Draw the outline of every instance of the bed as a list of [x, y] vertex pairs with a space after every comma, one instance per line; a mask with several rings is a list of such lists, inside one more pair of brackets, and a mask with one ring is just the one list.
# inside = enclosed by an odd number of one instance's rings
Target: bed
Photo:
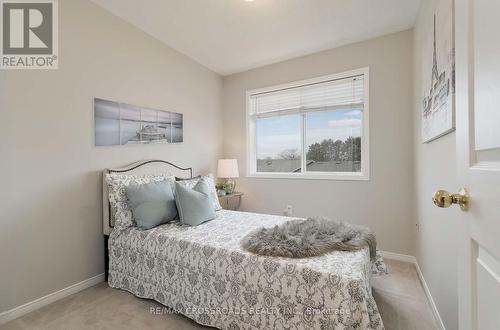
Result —
[[[123, 229], [113, 229], [113, 221], [110, 217], [108, 201], [104, 194], [104, 232], [109, 234], [109, 273], [108, 282], [111, 287], [126, 290], [139, 297], [153, 299], [203, 325], [224, 329], [383, 329], [383, 324], [371, 291], [370, 280], [373, 272], [384, 272], [384, 264], [379, 255], [375, 263], [370, 260], [368, 249], [352, 252], [338, 251], [313, 258], [295, 259], [257, 256], [241, 249], [239, 240], [250, 231], [263, 226], [273, 226], [292, 219], [287, 217], [225, 210], [217, 211], [216, 219], [195, 227], [183, 226], [176, 222], [166, 224], [144, 231], [134, 227]], [[141, 163], [125, 168], [108, 170], [129, 173], [146, 166], [162, 164], [163, 170], [178, 176], [192, 177], [192, 169], [183, 169], [171, 163]]]

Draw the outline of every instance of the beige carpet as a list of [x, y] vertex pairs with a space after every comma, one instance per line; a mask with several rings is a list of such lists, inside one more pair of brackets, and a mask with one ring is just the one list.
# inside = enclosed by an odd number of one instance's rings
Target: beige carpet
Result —
[[[105, 282], [61, 300], [4, 325], [0, 329], [65, 329], [165, 329], [174, 330], [207, 329], [180, 315], [164, 313], [165, 309], [159, 304], [150, 300], [140, 299], [127, 292], [109, 288]], [[415, 269], [412, 264], [397, 261], [386, 260], [390, 274], [385, 276], [375, 277], [373, 285], [373, 293], [376, 300], [385, 325], [386, 329], [404, 330], [421, 329], [430, 330], [438, 328]], [[151, 314], [151, 310], [159, 307], [160, 315]]]

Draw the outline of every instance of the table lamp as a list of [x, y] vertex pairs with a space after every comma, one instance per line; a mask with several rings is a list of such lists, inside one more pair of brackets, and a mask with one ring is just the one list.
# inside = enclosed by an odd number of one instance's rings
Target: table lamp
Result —
[[[218, 162], [217, 177], [225, 180], [223, 184], [225, 190], [230, 194], [232, 194], [234, 191], [236, 183], [234, 179], [239, 177], [239, 172], [238, 168], [237, 159], [219, 159]], [[229, 187], [228, 192], [226, 189], [226, 187]]]

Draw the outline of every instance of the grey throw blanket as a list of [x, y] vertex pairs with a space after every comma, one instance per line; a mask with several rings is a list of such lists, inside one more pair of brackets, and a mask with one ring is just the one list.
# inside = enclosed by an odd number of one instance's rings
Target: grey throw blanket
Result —
[[366, 227], [359, 226], [343, 222], [333, 221], [326, 218], [310, 218], [306, 220], [292, 220], [272, 228], [262, 228], [250, 233], [243, 238], [241, 244], [244, 249], [259, 255], [282, 257], [301, 258], [321, 255], [335, 250], [346, 251], [352, 251], [359, 250], [368, 246], [371, 259], [374, 260], [376, 256], [376, 239], [373, 233]]

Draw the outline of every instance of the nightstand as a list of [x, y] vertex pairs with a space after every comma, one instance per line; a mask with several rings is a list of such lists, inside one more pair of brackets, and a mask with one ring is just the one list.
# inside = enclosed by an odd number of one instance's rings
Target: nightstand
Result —
[[244, 194], [240, 192], [233, 192], [235, 193], [225, 195], [223, 196], [219, 196], [219, 201], [223, 209], [230, 210], [237, 210], [240, 206], [242, 197]]

